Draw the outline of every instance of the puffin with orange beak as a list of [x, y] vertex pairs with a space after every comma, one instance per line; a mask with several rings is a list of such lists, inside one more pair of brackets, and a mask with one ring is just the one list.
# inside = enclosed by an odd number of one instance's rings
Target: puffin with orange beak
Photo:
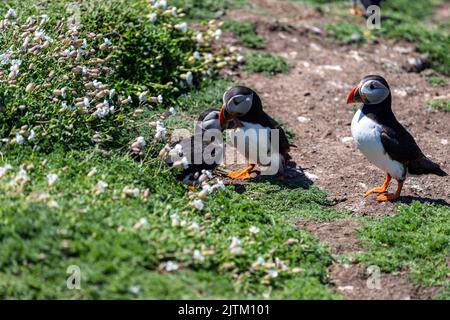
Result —
[[[254, 168], [256, 164], [267, 166], [267, 163], [260, 163], [259, 152], [251, 152], [251, 148], [268, 151], [270, 154], [271, 167], [275, 164], [278, 168], [276, 174], [283, 175], [286, 163], [291, 158], [289, 154], [290, 149], [290, 145], [284, 131], [276, 121], [263, 111], [262, 103], [260, 98], [256, 92], [249, 88], [244, 86], [235, 86], [224, 93], [222, 105], [219, 116], [219, 123], [223, 129], [234, 129], [232, 138], [236, 139], [241, 133], [245, 138], [245, 144], [237, 144], [237, 148], [238, 152], [245, 156], [249, 164], [244, 170], [230, 172], [228, 176], [235, 179], [246, 179], [250, 178], [250, 173]], [[272, 135], [274, 128], [278, 133], [278, 141], [272, 141]], [[277, 144], [277, 150], [271, 148], [273, 143]], [[251, 133], [251, 131], [256, 132], [256, 135]]]
[[[351, 125], [352, 135], [357, 147], [371, 163], [386, 172], [386, 178], [382, 186], [370, 190], [365, 193], [365, 197], [375, 193], [379, 194], [375, 200], [382, 201], [392, 200], [399, 197], [407, 175], [415, 175], [434, 174], [440, 176], [448, 176], [439, 166], [424, 155], [412, 136], [397, 120], [391, 108], [392, 97], [388, 83], [383, 77], [376, 75], [368, 75], [356, 86], [351, 90], [346, 99], [347, 104], [354, 103], [363, 103], [353, 118]], [[385, 194], [393, 177], [398, 182], [397, 191], [393, 194]]]

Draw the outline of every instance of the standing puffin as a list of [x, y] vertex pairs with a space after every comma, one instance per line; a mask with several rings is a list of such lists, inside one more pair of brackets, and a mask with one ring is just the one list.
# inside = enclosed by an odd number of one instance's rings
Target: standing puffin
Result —
[[[349, 93], [346, 100], [347, 104], [351, 103], [362, 102], [362, 107], [358, 110], [353, 118], [351, 125], [352, 136], [358, 148], [372, 164], [386, 172], [386, 177], [383, 186], [371, 189], [365, 193], [365, 197], [373, 193], [379, 193], [376, 199], [380, 202], [399, 198], [407, 174], [413, 175], [434, 174], [442, 177], [448, 175], [439, 166], [424, 155], [412, 136], [397, 120], [391, 108], [391, 93], [388, 83], [383, 77], [376, 75], [368, 75], [356, 86]], [[384, 194], [387, 190], [392, 177], [398, 181], [398, 186], [395, 194]]]
[[[261, 159], [251, 149], [256, 147], [257, 151], [264, 149], [270, 153], [270, 162], [278, 167], [277, 173], [282, 175], [287, 161], [291, 159], [289, 153], [290, 149], [290, 145], [284, 131], [276, 121], [263, 111], [262, 103], [260, 98], [256, 92], [249, 88], [244, 86], [235, 86], [224, 93], [223, 100], [223, 104], [221, 108], [219, 118], [220, 126], [225, 129], [229, 129], [231, 124], [235, 128], [234, 137], [243, 134], [246, 142], [243, 146], [237, 145], [238, 152], [245, 156], [249, 163], [246, 169], [238, 171], [230, 172], [228, 176], [235, 179], [246, 179], [250, 178], [250, 173], [254, 168], [256, 164], [268, 165], [260, 162]], [[278, 151], [271, 150], [271, 129], [278, 129]], [[252, 129], [259, 134], [255, 136], [251, 134]]]
[[[194, 135], [167, 146], [161, 150], [160, 155], [169, 166], [174, 167], [179, 167], [184, 169], [180, 177], [185, 178], [205, 170], [214, 170], [221, 162], [223, 158], [223, 140], [221, 135], [216, 135], [219, 137], [210, 140], [203, 137], [206, 131], [214, 129], [221, 132], [222, 128], [219, 122], [219, 109], [209, 109], [200, 114], [196, 124]], [[204, 151], [208, 147], [211, 153]], [[200, 160], [199, 163], [195, 163], [195, 159]], [[198, 141], [202, 143], [194, 143]]]

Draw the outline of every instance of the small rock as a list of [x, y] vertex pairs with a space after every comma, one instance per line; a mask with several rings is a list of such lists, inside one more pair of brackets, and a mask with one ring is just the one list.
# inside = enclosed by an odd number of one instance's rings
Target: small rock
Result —
[[444, 145], [448, 145], [448, 140], [446, 139], [442, 139], [441, 138], [440, 143]]
[[353, 137], [343, 137], [342, 139], [341, 137], [341, 142], [346, 143], [351, 142], [353, 141]]
[[296, 118], [298, 119], [297, 120], [301, 123], [308, 123], [311, 119], [306, 117], [300, 116]]

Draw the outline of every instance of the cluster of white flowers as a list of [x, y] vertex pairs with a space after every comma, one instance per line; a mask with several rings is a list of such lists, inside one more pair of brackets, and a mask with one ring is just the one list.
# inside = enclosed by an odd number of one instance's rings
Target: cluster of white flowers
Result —
[[243, 250], [241, 246], [241, 240], [237, 237], [232, 237], [230, 246], [229, 247], [230, 252], [234, 255], [236, 255], [238, 256], [242, 254]]

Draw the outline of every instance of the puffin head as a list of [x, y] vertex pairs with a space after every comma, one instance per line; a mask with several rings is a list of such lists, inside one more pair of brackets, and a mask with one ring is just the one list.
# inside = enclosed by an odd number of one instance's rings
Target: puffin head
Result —
[[347, 96], [346, 101], [347, 104], [361, 102], [367, 105], [377, 105], [383, 103], [390, 95], [390, 89], [388, 84], [386, 80], [382, 77], [378, 75], [368, 75], [361, 80], [361, 82], [352, 89]]
[[198, 117], [197, 124], [195, 132], [198, 133], [203, 132], [207, 130], [214, 129], [220, 130], [222, 129], [220, 124], [219, 119], [220, 110], [216, 109], [210, 109], [205, 111]]
[[225, 92], [223, 98], [223, 104], [220, 111], [219, 120], [221, 127], [226, 129], [231, 121], [237, 118], [243, 117], [247, 114], [252, 110], [257, 108], [261, 106], [260, 100], [257, 94], [251, 89], [247, 87], [243, 86], [235, 86]]

